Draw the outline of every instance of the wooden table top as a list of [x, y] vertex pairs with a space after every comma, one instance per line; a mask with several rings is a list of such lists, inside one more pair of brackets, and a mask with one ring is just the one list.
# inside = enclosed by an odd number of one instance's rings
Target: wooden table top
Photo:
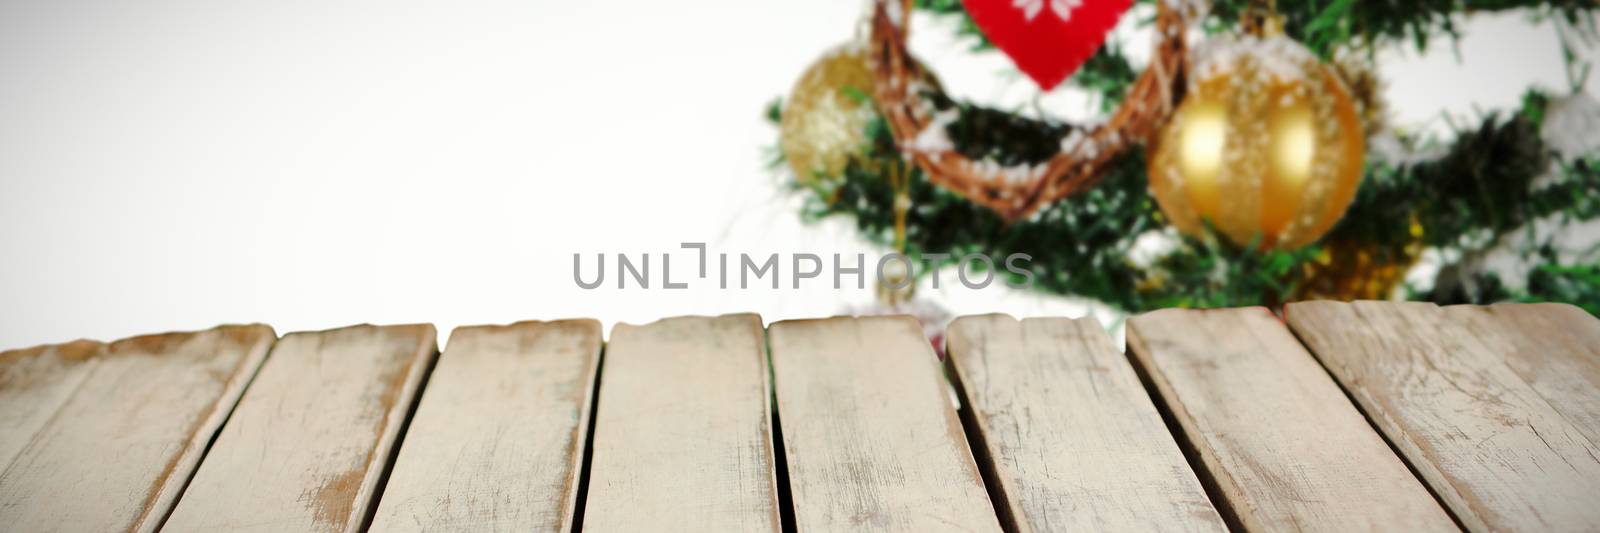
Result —
[[457, 328], [440, 355], [432, 325], [366, 326], [283, 335], [259, 325], [137, 337], [107, 344], [85, 341], [0, 353], [0, 531], [1058, 531], [1075, 530], [1600, 531], [1600, 321], [1575, 307], [1551, 304], [1444, 307], [1420, 303], [1291, 303], [1281, 318], [1262, 308], [1158, 311], [1129, 319], [1125, 351], [1094, 320], [962, 316], [947, 328], [948, 356], [942, 364], [915, 320], [902, 316], [784, 321], [765, 327], [756, 315], [673, 318], [642, 326], [618, 325], [604, 341], [598, 321], [574, 320]]

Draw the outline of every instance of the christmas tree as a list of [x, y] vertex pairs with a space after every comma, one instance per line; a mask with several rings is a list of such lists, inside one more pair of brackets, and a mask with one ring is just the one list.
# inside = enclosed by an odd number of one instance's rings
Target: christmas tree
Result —
[[[781, 133], [774, 166], [791, 172], [793, 189], [806, 197], [805, 218], [851, 218], [864, 237], [913, 256], [926, 252], [987, 255], [1030, 254], [1034, 289], [1093, 299], [1129, 313], [1169, 307], [1275, 306], [1294, 300], [1407, 298], [1444, 304], [1513, 301], [1565, 301], [1600, 315], [1600, 245], [1570, 229], [1600, 216], [1599, 105], [1583, 92], [1588, 70], [1573, 51], [1595, 35], [1593, 1], [1479, 0], [1404, 2], [1143, 2], [1079, 0], [877, 0], [868, 9], [863, 38], [825, 54], [767, 114]], [[1372, 63], [1380, 48], [1447, 46], [1467, 13], [1515, 9], [1529, 12], [1560, 29], [1571, 86], [1559, 95], [1531, 86], [1517, 108], [1488, 110], [1447, 137], [1400, 134], [1385, 121], [1384, 97]], [[1095, 95], [1105, 116], [1098, 124], [1073, 124], [951, 98], [906, 45], [912, 8], [952, 20], [977, 50], [1000, 49], [1043, 90], [1059, 85]], [[1108, 30], [1121, 19], [1152, 30], [1154, 50], [1144, 65], [1135, 64]], [[1429, 285], [1405, 285], [1406, 273], [1427, 256], [1439, 269]], [[1513, 272], [1482, 268], [1489, 257], [1510, 258]]]

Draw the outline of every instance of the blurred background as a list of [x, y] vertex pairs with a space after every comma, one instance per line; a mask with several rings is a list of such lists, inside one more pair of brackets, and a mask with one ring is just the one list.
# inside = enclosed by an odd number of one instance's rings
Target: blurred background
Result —
[[[826, 50], [859, 37], [866, 8], [861, 1], [541, 2], [260, 2], [171, 0], [123, 1], [0, 2], [0, 350], [85, 337], [102, 340], [233, 322], [265, 322], [284, 332], [361, 323], [431, 322], [444, 333], [456, 325], [574, 317], [638, 323], [673, 315], [758, 312], [767, 320], [831, 315], [879, 305], [873, 289], [719, 290], [704, 283], [684, 291], [576, 287], [571, 255], [679, 252], [680, 242], [706, 242], [713, 253], [883, 254], [882, 240], [864, 239], [848, 216], [809, 222], [800, 215], [808, 200], [785, 165], [773, 165], [778, 130], [763, 115]], [[1454, 14], [1460, 39], [1437, 38], [1424, 51], [1404, 44], [1377, 49], [1374, 61], [1393, 127], [1415, 138], [1451, 136], [1493, 110], [1517, 110], [1531, 87], [1564, 97], [1575, 87], [1560, 31], [1536, 9]], [[1069, 83], [1045, 95], [998, 50], [975, 52], [958, 16], [913, 13], [911, 46], [952, 97], [1038, 117], [1085, 121], [1103, 115], [1099, 101]], [[936, 291], [924, 281], [917, 300], [953, 314], [1092, 315], [1114, 327], [1126, 309], [1082, 297], [1001, 287], [973, 290], [947, 281]], [[1129, 18], [1114, 34], [1133, 63], [1147, 61], [1152, 35]], [[1450, 258], [1423, 256], [1406, 274], [1425, 286]], [[1593, 222], [1562, 230], [1574, 240], [1594, 242]], [[1587, 62], [1595, 50], [1579, 47], [1573, 62]]]

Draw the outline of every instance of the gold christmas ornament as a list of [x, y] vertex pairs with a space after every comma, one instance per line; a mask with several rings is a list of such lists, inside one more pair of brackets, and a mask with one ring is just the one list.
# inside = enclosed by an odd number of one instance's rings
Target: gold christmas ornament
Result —
[[1236, 245], [1248, 245], [1258, 238], [1261, 249], [1293, 249], [1316, 241], [1341, 217], [1354, 196], [1363, 172], [1364, 134], [1352, 97], [1335, 72], [1301, 45], [1285, 37], [1272, 26], [1255, 35], [1214, 38], [1198, 47], [1191, 61], [1193, 72], [1186, 95], [1172, 119], [1156, 136], [1148, 168], [1150, 188], [1164, 214], [1182, 233], [1195, 234], [1203, 229], [1205, 219]]
[[868, 63], [867, 48], [860, 44], [846, 44], [828, 52], [804, 72], [791, 91], [780, 121], [781, 149], [800, 183], [810, 184], [818, 175], [831, 178], [841, 176], [848, 162], [859, 154], [865, 142], [865, 127], [876, 114], [870, 99], [874, 85], [874, 74]]

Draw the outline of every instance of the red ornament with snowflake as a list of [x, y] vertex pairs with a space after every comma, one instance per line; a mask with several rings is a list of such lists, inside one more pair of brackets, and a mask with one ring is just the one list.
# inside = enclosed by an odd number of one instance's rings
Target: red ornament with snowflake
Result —
[[1105, 41], [1107, 34], [1130, 5], [1132, 0], [962, 0], [967, 12], [992, 43], [1002, 51], [1043, 90], [1051, 90], [1078, 69]]

